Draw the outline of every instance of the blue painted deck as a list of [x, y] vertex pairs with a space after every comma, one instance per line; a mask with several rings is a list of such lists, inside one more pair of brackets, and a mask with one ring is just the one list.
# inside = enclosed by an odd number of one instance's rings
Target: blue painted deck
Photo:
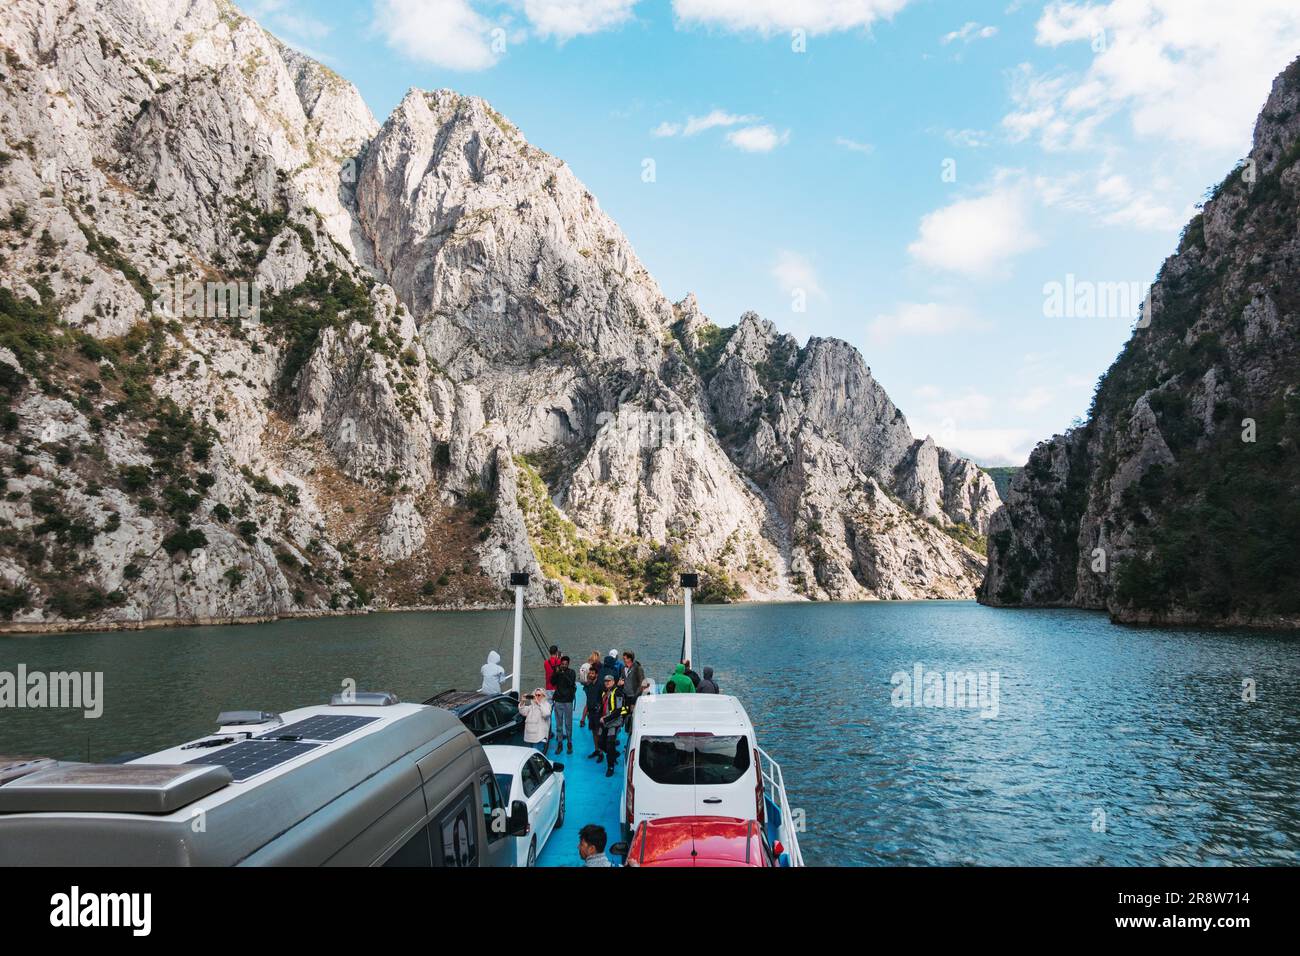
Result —
[[566, 790], [566, 814], [563, 826], [554, 831], [538, 858], [537, 864], [544, 867], [581, 866], [582, 861], [578, 853], [578, 832], [589, 823], [597, 823], [605, 828], [607, 835], [606, 855], [610, 855], [608, 848], [621, 839], [619, 803], [623, 778], [626, 772], [626, 732], [620, 731], [619, 757], [613, 777], [606, 777], [606, 762], [588, 758], [594, 748], [590, 728], [578, 728], [575, 714], [574, 727], [574, 753], [557, 755], [551, 750], [549, 755], [552, 760], [563, 764]]

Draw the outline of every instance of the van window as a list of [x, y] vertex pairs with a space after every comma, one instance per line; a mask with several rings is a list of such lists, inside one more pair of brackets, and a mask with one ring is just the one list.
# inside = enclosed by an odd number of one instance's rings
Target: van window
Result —
[[433, 856], [435, 866], [448, 867], [475, 867], [478, 861], [477, 822], [472, 812], [473, 790], [469, 788], [456, 798], [433, 822], [432, 837], [434, 843]]
[[745, 735], [706, 736], [646, 736], [641, 738], [638, 747], [640, 768], [656, 783], [674, 785], [722, 785], [734, 783], [741, 779], [751, 767], [750, 746]]

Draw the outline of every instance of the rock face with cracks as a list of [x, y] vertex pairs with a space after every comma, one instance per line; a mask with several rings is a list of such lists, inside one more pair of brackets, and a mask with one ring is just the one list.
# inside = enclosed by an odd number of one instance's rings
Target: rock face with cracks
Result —
[[[799, 343], [751, 313], [730, 329], [713, 325], [692, 299], [669, 303], [617, 226], [562, 161], [539, 150], [482, 99], [412, 89], [381, 127], [349, 82], [278, 41], [224, 0], [119, 0], [111, 5], [13, 0], [0, 11], [0, 467], [0, 628], [46, 629], [241, 620], [387, 606], [472, 606], [498, 602], [511, 570], [532, 571], [531, 601], [643, 601], [672, 597], [677, 569], [701, 569], [707, 599], [971, 597], [984, 567], [977, 547], [999, 500], [985, 472], [914, 435], [855, 350], [834, 339]], [[1251, 321], [1261, 330], [1280, 320], [1260, 305]]]

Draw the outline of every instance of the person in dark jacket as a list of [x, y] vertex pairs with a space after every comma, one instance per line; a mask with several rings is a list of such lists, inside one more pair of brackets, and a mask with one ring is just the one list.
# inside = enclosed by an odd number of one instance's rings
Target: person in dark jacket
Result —
[[616, 685], [613, 674], [606, 676], [601, 694], [599, 748], [606, 758], [607, 764], [606, 777], [613, 776], [618, 753], [618, 732], [629, 712], [621, 692]]
[[629, 650], [622, 653], [623, 672], [617, 684], [624, 697], [627, 706], [629, 710], [629, 718], [624, 722], [630, 739], [632, 729], [631, 712], [634, 710], [644, 677], [644, 671], [640, 662], [636, 661], [634, 652]]
[[603, 688], [605, 676], [612, 676], [616, 683], [620, 676], [618, 662], [614, 656], [611, 654], [604, 657], [598, 675], [598, 686]]
[[573, 727], [572, 721], [574, 702], [576, 695], [576, 675], [570, 666], [570, 658], [566, 655], [559, 658], [559, 664], [552, 672], [552, 682], [554, 686], [553, 702], [555, 753], [560, 754], [562, 746], [567, 745], [568, 754], [573, 753], [572, 736]]
[[580, 727], [590, 725], [593, 741], [593, 751], [588, 758], [600, 758], [604, 755], [600, 748], [600, 715], [602, 682], [598, 680], [598, 672], [594, 668], [588, 671], [587, 679], [583, 687], [585, 698], [585, 703], [580, 722]]
[[685, 675], [690, 679], [696, 691], [700, 690], [699, 689], [701, 678], [691, 667], [691, 662], [688, 660], [684, 662], [685, 671], [684, 671]]
[[707, 666], [703, 668], [703, 675], [697, 688], [698, 693], [703, 693], [716, 694], [720, 693], [719, 687], [713, 679], [714, 672], [712, 667]]

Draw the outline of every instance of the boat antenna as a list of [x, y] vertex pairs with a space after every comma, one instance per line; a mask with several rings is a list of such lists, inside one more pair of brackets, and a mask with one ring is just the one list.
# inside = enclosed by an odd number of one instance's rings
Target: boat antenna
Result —
[[515, 608], [513, 638], [513, 657], [512, 688], [517, 697], [520, 693], [520, 682], [523, 620], [524, 618], [524, 593], [529, 583], [529, 574], [525, 572], [512, 572], [510, 578], [510, 584], [515, 590]]

